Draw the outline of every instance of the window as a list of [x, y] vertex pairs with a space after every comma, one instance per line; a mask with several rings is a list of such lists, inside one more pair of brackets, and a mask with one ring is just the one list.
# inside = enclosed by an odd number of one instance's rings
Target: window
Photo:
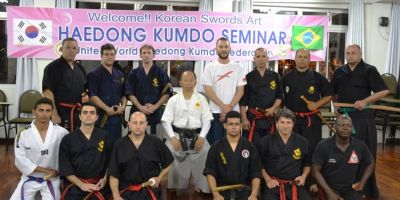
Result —
[[6, 20], [1, 20], [0, 18], [0, 84], [15, 84], [16, 82], [16, 58], [8, 58], [7, 55], [7, 37]]
[[92, 9], [100, 9], [101, 7], [101, 3], [93, 2], [78, 2], [80, 1], [76, 2], [76, 8]]
[[332, 20], [331, 18], [332, 25], [346, 25], [347, 27], [348, 23], [348, 14], [346, 13], [333, 13], [332, 16]]
[[6, 12], [6, 6], [18, 6], [20, 1], [18, 0], [6, 0], [8, 1], [3, 0], [1, 1], [0, 2], [0, 12]]

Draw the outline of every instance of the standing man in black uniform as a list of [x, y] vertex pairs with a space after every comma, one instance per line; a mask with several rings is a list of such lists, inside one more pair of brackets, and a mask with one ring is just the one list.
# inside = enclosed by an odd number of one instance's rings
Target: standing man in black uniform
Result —
[[[296, 114], [296, 122], [292, 131], [299, 134], [307, 139], [313, 152], [316, 146], [322, 139], [322, 124], [320, 119], [317, 114], [320, 107], [330, 102], [332, 95], [332, 90], [327, 79], [319, 73], [309, 69], [310, 59], [310, 52], [306, 49], [299, 49], [296, 51], [295, 58], [296, 68], [284, 76], [282, 82], [282, 87], [284, 91], [284, 105]], [[306, 187], [310, 187], [309, 190], [315, 192], [317, 189], [311, 176], [307, 181]], [[301, 98], [303, 96], [312, 103], [306, 104]]]
[[[322, 106], [326, 104], [331, 100], [332, 90], [327, 79], [319, 73], [309, 69], [310, 59], [310, 52], [306, 49], [300, 49], [296, 51], [295, 60], [296, 68], [284, 76], [282, 82], [282, 87], [284, 91], [284, 105], [296, 114], [296, 121], [293, 132], [300, 134], [308, 140], [311, 146], [313, 150], [317, 144], [322, 138], [322, 127], [320, 118], [317, 115], [318, 109]], [[308, 106], [301, 98], [301, 95], [313, 103]]]
[[225, 115], [224, 127], [226, 130], [226, 136], [214, 143], [211, 147], [208, 153], [205, 168], [203, 173], [207, 176], [207, 180], [215, 200], [227, 199], [231, 199], [232, 191], [226, 191], [218, 192], [215, 188], [228, 185], [243, 184], [247, 186], [239, 190], [234, 190], [233, 192], [235, 199], [242, 200], [256, 200], [260, 183], [261, 171], [261, 165], [255, 145], [251, 144], [244, 138], [240, 136], [241, 128], [241, 116], [239, 112], [235, 111], [230, 111]]
[[[341, 103], [353, 103], [354, 105], [352, 111], [348, 113], [352, 120], [355, 131], [355, 138], [365, 142], [369, 149], [375, 161], [376, 159], [377, 133], [374, 115], [374, 111], [367, 108], [367, 105], [376, 101], [390, 93], [376, 68], [366, 63], [362, 59], [362, 53], [359, 45], [354, 44], [346, 47], [346, 56], [347, 64], [339, 68], [335, 72], [331, 83], [335, 96], [334, 100]], [[364, 189], [366, 196], [376, 198], [380, 195], [379, 194], [375, 178], [375, 173], [373, 173], [370, 178]]]
[[67, 186], [62, 194], [61, 200], [65, 199], [66, 200], [84, 199], [90, 192], [94, 192], [93, 196], [100, 200], [104, 199], [103, 195], [101, 191], [107, 182], [106, 171], [108, 166], [108, 162], [111, 152], [111, 144], [107, 138], [108, 136], [107, 132], [99, 128], [95, 128], [95, 123], [98, 117], [97, 109], [94, 104], [86, 102], [82, 104], [80, 115], [81, 124], [80, 128], [75, 130], [70, 134], [66, 135], [61, 141], [59, 153], [59, 164], [60, 176], [66, 179]]
[[262, 175], [265, 182], [261, 190], [262, 198], [260, 199], [269, 200], [274, 200], [285, 199], [288, 197], [293, 200], [307, 200], [311, 199], [307, 190], [304, 186], [307, 178], [310, 172], [311, 160], [312, 152], [308, 141], [300, 135], [293, 132], [296, 116], [293, 112], [285, 108], [280, 110], [276, 115], [276, 121], [277, 133], [268, 135], [262, 139], [259, 151], [263, 167], [262, 170]]
[[257, 48], [255, 52], [254, 60], [256, 64], [256, 68], [246, 75], [247, 85], [244, 86], [244, 94], [239, 103], [242, 117], [244, 133], [242, 134], [246, 135], [250, 142], [254, 141], [256, 145], [261, 139], [261, 138], [269, 133], [274, 133], [275, 129], [275, 123], [273, 117], [275, 113], [279, 108], [282, 100], [283, 95], [281, 87], [279, 75], [275, 72], [269, 69], [267, 65], [268, 61], [267, 49], [263, 48]]
[[[313, 175], [324, 192], [327, 200], [345, 200], [349, 199], [354, 200], [362, 200], [361, 194], [356, 191], [361, 191], [372, 173], [374, 169], [374, 161], [365, 143], [355, 138], [351, 138], [352, 130], [352, 119], [347, 115], [338, 115], [335, 126], [336, 134], [318, 144], [312, 158], [313, 163], [312, 170]], [[366, 168], [362, 172], [361, 181], [356, 178], [361, 168]]]
[[79, 111], [76, 109], [79, 108], [81, 103], [88, 100], [88, 97], [85, 91], [86, 79], [86, 72], [83, 67], [83, 66], [76, 62], [75, 58], [78, 52], [78, 42], [73, 38], [65, 38], [62, 42], [61, 52], [62, 56], [54, 61], [47, 65], [44, 71], [43, 81], [42, 82], [43, 96], [51, 99], [54, 103], [54, 109], [52, 117], [53, 123], [60, 124], [65, 128], [71, 131], [74, 129], [79, 127]]

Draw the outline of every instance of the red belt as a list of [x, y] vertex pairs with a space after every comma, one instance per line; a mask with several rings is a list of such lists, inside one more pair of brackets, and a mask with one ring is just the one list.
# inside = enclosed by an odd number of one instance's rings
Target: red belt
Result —
[[320, 112], [319, 110], [313, 110], [315, 111], [303, 112], [296, 112], [296, 116], [297, 115], [303, 118], [307, 116], [308, 121], [307, 126], [310, 127], [311, 127], [311, 121], [310, 116], [316, 114]]
[[[142, 190], [144, 188], [139, 184], [134, 184], [120, 191], [120, 195], [121, 195], [125, 192], [127, 191], [138, 192]], [[157, 199], [152, 189], [148, 186], [146, 187], [145, 187], [149, 193], [152, 199], [153, 200], [157, 200]]]
[[63, 107], [66, 107], [71, 109], [70, 112], [70, 127], [69, 125], [70, 131], [71, 131], [75, 130], [73, 129], [74, 125], [74, 113], [75, 109], [79, 109], [78, 110], [81, 108], [81, 104], [80, 103], [72, 104], [60, 102], [59, 105]]
[[[98, 191], [94, 191], [90, 193], [84, 198], [87, 199], [92, 195], [94, 195], [96, 196], [98, 200], [105, 200], [105, 197]], [[100, 179], [101, 178], [86, 179], [78, 178], [84, 183], [96, 184]], [[61, 195], [61, 199], [59, 200], [63, 200], [65, 197], [68, 191], [74, 184], [71, 183], [65, 188]]]
[[286, 200], [286, 196], [285, 185], [287, 184], [291, 184], [292, 186], [292, 200], [297, 200], [297, 187], [295, 183], [295, 181], [285, 180], [279, 179], [275, 177], [271, 177], [275, 180], [279, 182], [280, 199], [281, 200]]
[[254, 132], [256, 124], [256, 120], [262, 119], [266, 119], [270, 124], [271, 130], [270, 128], [270, 132], [272, 135], [275, 131], [275, 127], [273, 122], [271, 118], [272, 117], [269, 117], [265, 116], [265, 114], [253, 108], [250, 108], [248, 111], [254, 115], [254, 118], [251, 123], [251, 127], [249, 133], [249, 137], [248, 139], [251, 143], [252, 141]]

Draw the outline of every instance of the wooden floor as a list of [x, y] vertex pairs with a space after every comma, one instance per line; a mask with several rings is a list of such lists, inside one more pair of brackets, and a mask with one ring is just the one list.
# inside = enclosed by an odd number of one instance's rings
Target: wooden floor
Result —
[[[381, 146], [378, 145], [377, 163], [376, 168], [378, 184], [381, 196], [380, 196], [379, 200], [400, 200], [400, 183], [399, 179], [400, 175], [400, 145], [393, 146], [391, 145], [386, 145], [385, 150], [381, 152]], [[4, 200], [9, 199], [19, 180], [20, 174], [14, 164], [14, 156], [12, 146], [6, 153], [4, 144], [0, 144], [0, 179], [2, 183], [0, 186], [0, 200]], [[176, 193], [168, 192], [168, 199], [165, 194], [163, 199], [184, 200], [203, 200], [212, 199], [213, 196], [196, 193], [193, 188], [185, 191]]]

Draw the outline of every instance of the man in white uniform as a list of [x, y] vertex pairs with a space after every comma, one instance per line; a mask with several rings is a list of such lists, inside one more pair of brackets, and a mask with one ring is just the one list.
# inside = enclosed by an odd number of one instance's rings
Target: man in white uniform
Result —
[[211, 121], [213, 118], [206, 98], [202, 95], [194, 91], [196, 83], [196, 75], [191, 71], [185, 71], [181, 77], [180, 83], [182, 91], [170, 98], [167, 104], [161, 120], [164, 128], [169, 136], [166, 144], [173, 154], [175, 160], [168, 175], [168, 188], [177, 189], [187, 189], [189, 182], [192, 176], [193, 185], [198, 189], [205, 193], [210, 193], [206, 178], [202, 173], [204, 168], [208, 150], [210, 146], [205, 139], [210, 127]]
[[236, 62], [229, 60], [230, 49], [230, 43], [228, 39], [222, 37], [217, 40], [216, 45], [216, 50], [218, 54], [218, 60], [207, 64], [203, 72], [201, 85], [203, 85], [206, 96], [210, 99], [210, 103], [211, 111], [213, 114], [214, 119], [211, 125], [210, 131], [207, 137], [208, 142], [211, 144], [225, 136], [225, 130], [222, 124], [225, 118], [225, 116], [230, 110], [239, 111], [239, 107], [238, 103], [243, 95], [244, 91], [244, 84], [246, 86], [245, 73], [242, 67]]
[[53, 124], [50, 120], [53, 110], [53, 102], [49, 99], [44, 97], [38, 100], [35, 104], [33, 111], [35, 119], [31, 124], [20, 130], [16, 137], [14, 146], [15, 158], [15, 165], [22, 174], [21, 179], [10, 200], [29, 200], [34, 199], [35, 193], [40, 192], [43, 200], [56, 200], [60, 198], [60, 181], [58, 175], [58, 165], [59, 145], [63, 136], [69, 132], [60, 126]]

